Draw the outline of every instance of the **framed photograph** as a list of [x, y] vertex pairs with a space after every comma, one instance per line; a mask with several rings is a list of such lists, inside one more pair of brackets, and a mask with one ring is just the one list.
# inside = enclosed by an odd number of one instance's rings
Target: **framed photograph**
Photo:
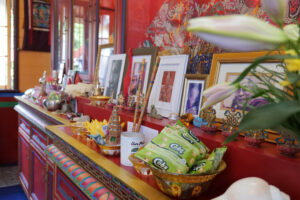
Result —
[[152, 73], [157, 53], [157, 47], [152, 47], [150, 48], [140, 48], [134, 49], [132, 58], [132, 62], [130, 79], [130, 83], [128, 91], [128, 95], [131, 95], [135, 96], [137, 92], [138, 88], [138, 85], [140, 77], [140, 73], [142, 65], [142, 60], [145, 59], [145, 63], [143, 75], [142, 79], [142, 83], [141, 92], [146, 93], [148, 83], [151, 77], [150, 77]]
[[208, 81], [208, 77], [207, 75], [193, 74], [186, 74], [185, 77], [184, 86], [182, 94], [183, 94], [182, 99], [180, 115], [182, 115], [186, 113], [190, 113], [194, 115], [195, 116], [199, 116], [200, 109], [202, 104], [202, 94], [203, 92], [206, 88]]
[[[219, 83], [226, 82], [231, 82], [235, 80], [239, 76], [241, 72], [245, 69], [258, 57], [265, 56], [268, 52], [246, 52], [244, 53], [232, 53], [214, 54], [212, 63], [211, 72], [208, 85], [209, 87]], [[230, 108], [234, 107], [238, 110], [241, 110], [245, 101], [245, 99], [251, 95], [250, 93], [242, 89], [240, 89], [228, 98], [220, 103], [215, 105], [216, 112], [217, 122], [224, 118], [225, 111], [230, 109]], [[259, 80], [253, 76], [249, 74], [241, 83], [245, 86], [251, 87], [251, 85], [255, 85], [259, 84]], [[275, 70], [282, 73], [282, 68], [278, 68], [277, 65], [281, 62], [277, 61], [270, 61], [261, 64], [263, 66], [269, 69]], [[247, 102], [250, 106], [259, 106], [269, 103], [264, 99], [260, 97]], [[260, 71], [264, 74], [266, 72]], [[280, 87], [279, 84], [275, 86]]]
[[113, 92], [113, 97], [115, 100], [117, 96], [120, 92], [123, 78], [124, 68], [126, 60], [126, 54], [118, 54], [116, 55], [111, 55], [108, 60], [108, 67], [107, 75], [105, 81], [104, 97], [105, 96], [111, 96]]
[[105, 84], [108, 66], [108, 60], [110, 56], [114, 54], [114, 44], [107, 44], [103, 45], [99, 45], [97, 55], [96, 65], [95, 69], [94, 84], [95, 84], [99, 81], [101, 86], [103, 86]]
[[184, 80], [184, 74], [185, 74], [189, 56], [187, 55], [175, 55], [173, 56], [160, 56], [160, 62], [150, 97], [148, 107], [148, 112], [152, 111], [151, 110], [151, 105], [155, 105], [156, 109], [157, 109], [158, 113], [167, 118], [171, 113], [179, 113], [180, 108], [181, 94], [183, 86]]

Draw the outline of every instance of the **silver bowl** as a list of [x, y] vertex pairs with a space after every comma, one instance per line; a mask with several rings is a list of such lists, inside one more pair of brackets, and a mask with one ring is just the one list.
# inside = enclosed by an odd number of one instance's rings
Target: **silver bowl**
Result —
[[62, 101], [60, 100], [53, 100], [45, 99], [43, 102], [44, 107], [49, 111], [54, 111], [60, 109], [62, 105]]

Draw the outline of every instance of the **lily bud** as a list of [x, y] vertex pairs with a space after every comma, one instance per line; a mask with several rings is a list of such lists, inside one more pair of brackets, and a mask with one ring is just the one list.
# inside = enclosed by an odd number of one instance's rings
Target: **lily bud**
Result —
[[297, 40], [298, 42], [299, 36], [299, 26], [295, 24], [288, 24], [290, 25], [286, 25], [283, 29], [287, 36], [292, 40], [296, 42]]
[[231, 15], [229, 16], [212, 16], [196, 18], [190, 20], [188, 25], [187, 30], [192, 32], [196, 32], [201, 38], [218, 46], [224, 48], [231, 50], [242, 51], [269, 50], [273, 49], [286, 42], [288, 38], [282, 30], [264, 21], [251, 16], [239, 15]]
[[278, 24], [282, 25], [284, 23], [284, 19], [286, 12], [288, 1], [286, 0], [261, 0], [262, 8], [268, 15], [272, 20]]
[[228, 83], [222, 83], [224, 84], [219, 84], [211, 87], [203, 92], [203, 95], [207, 97], [207, 100], [203, 105], [201, 109], [202, 110], [207, 108], [227, 98], [237, 91], [239, 87], [236, 85], [232, 85]]

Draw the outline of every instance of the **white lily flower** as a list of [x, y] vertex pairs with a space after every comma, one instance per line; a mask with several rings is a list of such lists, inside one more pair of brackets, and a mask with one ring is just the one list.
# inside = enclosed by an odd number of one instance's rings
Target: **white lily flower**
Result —
[[232, 50], [241, 51], [269, 50], [273, 49], [286, 42], [288, 38], [282, 30], [264, 21], [251, 16], [241, 15], [231, 15], [229, 16], [212, 16], [196, 18], [190, 20], [187, 30], [193, 32], [197, 32], [198, 35], [205, 40], [214, 44], [220, 47]]
[[288, 1], [286, 0], [261, 0], [262, 8], [272, 20], [278, 24], [283, 24], [284, 22], [284, 18], [286, 14], [286, 12]]
[[299, 36], [299, 26], [295, 24], [288, 24], [290, 25], [286, 25], [283, 29], [287, 36], [292, 40], [296, 42], [297, 40], [298, 42]]
[[208, 98], [207, 99], [205, 103], [203, 105], [201, 109], [202, 110], [207, 108], [227, 98], [237, 91], [239, 88], [237, 84], [233, 85], [232, 85], [228, 83], [223, 83], [211, 87], [203, 92], [203, 95]]

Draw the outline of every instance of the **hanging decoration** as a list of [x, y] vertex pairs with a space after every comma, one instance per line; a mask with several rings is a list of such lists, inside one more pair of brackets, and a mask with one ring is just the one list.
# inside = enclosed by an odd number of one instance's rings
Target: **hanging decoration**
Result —
[[[202, 16], [222, 15], [241, 14], [252, 15], [268, 22], [273, 23], [262, 9], [260, 0], [194, 0], [196, 1], [188, 0], [165, 0], [158, 13], [149, 26], [145, 34], [146, 38], [143, 42], [143, 46], [156, 46], [160, 48], [160, 51], [165, 51], [172, 52], [176, 54], [181, 53], [190, 53], [190, 49], [199, 46], [199, 51], [193, 55], [204, 53], [221, 53], [225, 50], [212, 46], [208, 49], [209, 44], [191, 33], [185, 30], [189, 19]], [[289, 0], [289, 10], [285, 20], [286, 24], [292, 23], [296, 20], [300, 22], [300, 6], [299, 0]]]
[[50, 34], [51, 30], [51, 0], [24, 0], [24, 27], [24, 31], [23, 50], [44, 51], [49, 51], [50, 53], [51, 38]]

